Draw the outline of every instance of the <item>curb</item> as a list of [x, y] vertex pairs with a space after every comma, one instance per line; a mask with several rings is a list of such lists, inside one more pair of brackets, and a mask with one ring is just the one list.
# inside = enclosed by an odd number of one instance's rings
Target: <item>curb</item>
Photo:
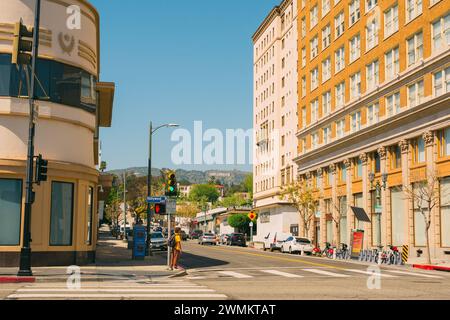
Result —
[[0, 283], [4, 284], [21, 283], [32, 283], [36, 282], [36, 277], [28, 277], [8, 276], [6, 277], [0, 277]]
[[188, 274], [185, 267], [181, 266], [179, 266], [181, 269], [181, 271], [173, 275], [168, 276], [167, 278], [173, 278], [180, 277], [188, 275]]
[[414, 268], [426, 270], [432, 270], [439, 271], [450, 272], [450, 267], [439, 266], [431, 265], [425, 265], [413, 264], [412, 267]]

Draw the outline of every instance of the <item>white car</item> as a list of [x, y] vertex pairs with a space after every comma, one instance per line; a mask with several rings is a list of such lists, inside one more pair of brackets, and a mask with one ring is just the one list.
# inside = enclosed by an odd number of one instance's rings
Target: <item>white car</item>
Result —
[[306, 238], [292, 237], [293, 236], [289, 237], [282, 243], [281, 248], [281, 252], [298, 253], [302, 252], [303, 251], [304, 253], [311, 254], [313, 250], [313, 246], [310, 240]]
[[205, 244], [217, 245], [218, 241], [218, 237], [212, 233], [206, 233], [199, 237], [198, 244], [204, 245]]
[[286, 239], [293, 236], [289, 233], [275, 232], [271, 232], [264, 237], [263, 244], [263, 249], [264, 251], [269, 250], [272, 252], [275, 250], [280, 250], [281, 252], [281, 246]]

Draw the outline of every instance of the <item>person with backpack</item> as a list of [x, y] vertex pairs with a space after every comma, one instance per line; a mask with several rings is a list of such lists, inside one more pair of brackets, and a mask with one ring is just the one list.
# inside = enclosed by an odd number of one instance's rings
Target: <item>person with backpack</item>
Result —
[[178, 265], [177, 265], [181, 252], [181, 230], [180, 226], [175, 228], [175, 233], [171, 236], [169, 241], [169, 245], [172, 251], [171, 258], [170, 270], [177, 269], [178, 269]]

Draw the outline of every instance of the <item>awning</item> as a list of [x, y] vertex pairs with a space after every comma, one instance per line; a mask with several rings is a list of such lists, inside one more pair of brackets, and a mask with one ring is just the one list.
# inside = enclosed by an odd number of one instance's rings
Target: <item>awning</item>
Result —
[[112, 115], [114, 96], [115, 88], [115, 84], [110, 82], [98, 82], [96, 85], [96, 89], [98, 92], [98, 106], [99, 110], [98, 115], [99, 116], [98, 123], [100, 127], [111, 127], [112, 121]]
[[[205, 221], [205, 217], [203, 216], [199, 216], [201, 217], [196, 217], [195, 220], [196, 221], [199, 223], [203, 222]], [[206, 221], [210, 221], [214, 220], [214, 217], [210, 215], [208, 216], [206, 216]]]
[[352, 210], [358, 220], [361, 221], [367, 222], [371, 222], [367, 214], [363, 208], [355, 207], [351, 207]]

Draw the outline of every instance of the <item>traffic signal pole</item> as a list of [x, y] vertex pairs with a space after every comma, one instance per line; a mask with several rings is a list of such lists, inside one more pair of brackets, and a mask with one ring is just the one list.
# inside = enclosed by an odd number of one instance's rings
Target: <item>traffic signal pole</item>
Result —
[[[152, 123], [150, 120], [149, 139], [149, 155], [148, 162], [147, 191], [147, 196], [151, 198], [151, 185], [152, 175], [151, 171], [152, 161], [152, 138], [153, 130]], [[151, 205], [149, 202], [147, 205], [147, 233], [146, 254], [147, 256], [151, 256], [153, 255], [151, 245]]]
[[[17, 276], [32, 276], [33, 274], [31, 268], [31, 225], [30, 225], [32, 209], [32, 205], [34, 201], [33, 178], [34, 145], [35, 129], [35, 110], [34, 106], [35, 86], [35, 76], [36, 64], [38, 57], [39, 40], [40, 18], [40, 14], [41, 0], [36, 0], [35, 7], [35, 19], [34, 23], [32, 61], [31, 76], [29, 90], [28, 94], [29, 98], [29, 107], [30, 111], [29, 118], [29, 127], [28, 146], [27, 157], [26, 180], [26, 196], [25, 203], [24, 224], [22, 246], [20, 256], [20, 268]], [[25, 69], [28, 75], [28, 68]]]

